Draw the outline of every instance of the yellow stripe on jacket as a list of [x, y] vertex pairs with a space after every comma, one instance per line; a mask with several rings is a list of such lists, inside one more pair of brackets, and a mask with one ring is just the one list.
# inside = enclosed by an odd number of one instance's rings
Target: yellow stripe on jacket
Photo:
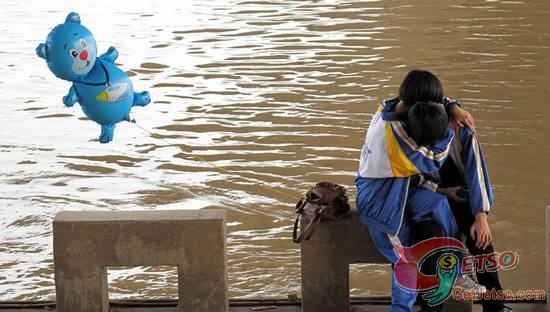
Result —
[[420, 172], [414, 165], [407, 157], [404, 153], [394, 135], [390, 121], [386, 125], [386, 140], [388, 155], [389, 161], [390, 159], [391, 169], [394, 177], [406, 177], [419, 174]]

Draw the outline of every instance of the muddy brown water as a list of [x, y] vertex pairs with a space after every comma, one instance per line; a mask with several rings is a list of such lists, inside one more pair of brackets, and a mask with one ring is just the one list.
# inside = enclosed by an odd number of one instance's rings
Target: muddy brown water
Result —
[[[514, 250], [521, 256], [517, 268], [501, 273], [504, 286], [511, 289], [544, 289], [544, 208], [550, 203], [548, 171], [548, 102], [550, 39], [549, 30], [550, 2], [543, 0], [515, 1], [276, 1], [182, 1], [172, 4], [147, 1], [130, 4], [104, 0], [91, 2], [22, 3], [7, 0], [0, 4], [0, 94], [3, 100], [0, 111], [0, 300], [40, 300], [54, 298], [51, 227], [53, 216], [61, 210], [99, 210], [227, 208], [230, 297], [279, 297], [300, 291], [299, 251], [290, 239], [294, 204], [302, 191], [318, 181], [329, 180], [349, 186], [352, 194], [359, 153], [372, 114], [380, 100], [394, 96], [406, 71], [416, 67], [428, 68], [442, 78], [447, 96], [459, 98], [465, 108], [474, 114], [488, 162], [496, 199], [491, 225], [497, 250]], [[64, 108], [60, 100], [71, 85], [54, 77], [33, 50], [55, 24], [61, 23], [70, 10], [80, 12], [83, 24], [95, 34], [100, 54], [113, 44], [121, 52], [117, 62], [132, 78], [136, 90], [150, 90], [154, 102], [150, 106], [132, 110], [139, 126], [154, 132], [154, 137], [130, 122], [118, 125], [114, 142], [104, 146], [91, 140], [98, 136], [100, 127], [86, 119], [78, 107]], [[160, 298], [176, 296], [176, 277], [171, 267], [110, 269], [110, 293], [113, 298]], [[351, 268], [352, 295], [388, 294], [390, 276], [386, 266], [358, 265]], [[197, 155], [231, 171], [222, 172], [192, 155]]]

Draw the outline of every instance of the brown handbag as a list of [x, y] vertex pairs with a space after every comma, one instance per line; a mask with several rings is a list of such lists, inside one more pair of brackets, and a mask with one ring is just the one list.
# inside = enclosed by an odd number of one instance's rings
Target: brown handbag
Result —
[[[340, 218], [350, 210], [347, 192], [343, 186], [330, 182], [319, 182], [306, 193], [304, 197], [296, 204], [296, 210], [297, 216], [294, 224], [293, 235], [293, 241], [298, 244], [303, 240], [308, 240], [313, 233], [314, 228], [317, 223], [336, 220]], [[300, 222], [302, 231], [298, 237], [298, 226]]]

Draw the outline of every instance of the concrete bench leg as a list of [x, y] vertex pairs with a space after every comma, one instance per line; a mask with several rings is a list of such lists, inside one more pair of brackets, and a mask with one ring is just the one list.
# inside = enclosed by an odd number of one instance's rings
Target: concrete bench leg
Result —
[[[227, 311], [227, 302], [226, 293], [227, 289], [226, 276], [226, 261], [224, 245], [212, 246], [218, 251], [206, 250], [203, 255], [195, 255], [195, 261], [189, 265], [178, 265], [178, 284], [179, 298], [184, 298], [179, 305], [179, 311]], [[213, 253], [220, 256], [212, 257]]]
[[62, 272], [56, 271], [56, 297], [62, 299], [62, 303], [58, 305], [56, 311], [109, 311], [108, 293], [107, 272], [106, 267], [92, 266], [87, 267], [79, 267], [78, 270], [70, 271], [66, 270]]
[[345, 312], [349, 311], [350, 306], [349, 301], [349, 264], [338, 257], [332, 257], [326, 254], [314, 259], [307, 259], [307, 255], [302, 254], [302, 312], [329, 312], [340, 311]]

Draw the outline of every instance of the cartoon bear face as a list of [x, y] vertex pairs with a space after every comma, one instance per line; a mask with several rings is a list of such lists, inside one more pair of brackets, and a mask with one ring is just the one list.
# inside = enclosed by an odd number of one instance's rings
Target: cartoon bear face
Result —
[[48, 35], [45, 43], [40, 44], [36, 50], [38, 56], [46, 59], [49, 69], [59, 78], [70, 81], [76, 80], [88, 74], [94, 66], [97, 55], [97, 51], [96, 42], [91, 32], [86, 28], [80, 24], [80, 16], [76, 13], [72, 12], [67, 17], [65, 23], [56, 26]]

